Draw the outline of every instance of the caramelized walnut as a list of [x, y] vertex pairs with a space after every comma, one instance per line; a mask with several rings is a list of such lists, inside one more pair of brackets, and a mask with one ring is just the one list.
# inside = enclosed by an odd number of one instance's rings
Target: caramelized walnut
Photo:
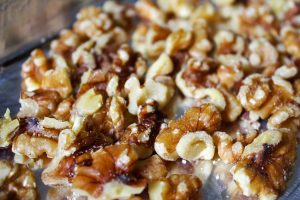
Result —
[[300, 50], [300, 42], [297, 36], [299, 34], [297, 30], [291, 27], [284, 27], [281, 29], [281, 33], [280, 35], [283, 43], [287, 52], [293, 56], [294, 56], [297, 58], [299, 58], [300, 56], [299, 52]]
[[246, 196], [257, 196], [261, 199], [276, 199], [281, 192], [286, 188], [287, 180], [290, 174], [290, 171], [295, 164], [296, 152], [296, 141], [294, 133], [282, 133], [278, 131], [269, 131], [269, 130], [262, 133], [250, 144], [245, 147], [241, 160], [237, 162], [236, 166], [232, 169], [233, 178]]
[[182, 174], [174, 174], [167, 178], [162, 178], [158, 180], [155, 180], [149, 183], [148, 191], [150, 199], [150, 200], [154, 200], [158, 199], [162, 200], [177, 199], [181, 200], [188, 199], [195, 199], [199, 198], [199, 191], [201, 187], [201, 181], [196, 177], [192, 175]]
[[31, 171], [25, 166], [17, 164], [14, 164], [8, 161], [1, 160], [0, 163], [0, 198], [3, 199], [13, 199], [20, 200], [18, 199], [27, 200], [34, 200], [39, 199], [39, 197], [36, 186], [35, 178], [33, 172]]
[[[184, 135], [188, 134], [192, 137], [198, 137], [197, 135], [197, 131], [205, 131], [211, 134], [219, 128], [221, 121], [221, 116], [219, 112], [216, 107], [210, 104], [204, 104], [199, 107], [193, 107], [186, 111], [186, 112], [180, 119], [169, 122], [168, 127], [160, 131], [155, 141], [154, 146], [155, 150], [163, 159], [168, 160], [176, 160], [179, 156], [176, 150], [177, 146]], [[211, 137], [205, 133], [201, 133], [199, 136], [199, 146], [196, 142], [195, 147], [198, 151], [194, 153], [198, 155], [194, 157], [203, 156], [201, 153], [204, 150], [209, 149], [209, 155], [203, 157], [207, 159], [211, 158], [214, 151], [214, 148], [210, 141]], [[196, 135], [193, 136], [194, 132]]]

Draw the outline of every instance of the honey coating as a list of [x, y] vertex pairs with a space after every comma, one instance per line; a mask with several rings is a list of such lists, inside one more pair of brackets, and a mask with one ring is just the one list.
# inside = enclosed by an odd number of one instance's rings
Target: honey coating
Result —
[[[35, 182], [28, 169], [42, 169], [42, 181], [53, 190], [48, 195], [60, 198], [97, 199], [156, 199], [168, 200], [202, 199], [201, 187], [214, 176], [222, 186], [222, 193], [233, 199], [277, 199], [285, 191], [295, 165], [298, 132], [300, 120], [299, 38], [299, 6], [296, 0], [265, 0], [257, 1], [213, 0], [204, 2], [193, 0], [139, 0], [132, 4], [122, 4], [116, 1], [105, 1], [101, 7], [91, 6], [80, 9], [72, 26], [61, 31], [50, 44], [50, 49], [34, 49], [21, 68], [22, 83], [19, 102], [21, 106], [16, 118], [8, 110], [0, 120], [0, 147], [13, 152], [15, 164], [0, 161], [0, 196], [10, 194], [31, 199], [37, 199]], [[28, 179], [29, 187], [23, 182]]]

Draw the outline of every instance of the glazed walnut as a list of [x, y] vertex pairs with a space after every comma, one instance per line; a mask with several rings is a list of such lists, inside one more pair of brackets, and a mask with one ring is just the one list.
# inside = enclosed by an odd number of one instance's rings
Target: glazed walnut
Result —
[[[212, 134], [220, 126], [221, 120], [221, 116], [219, 112], [216, 107], [210, 104], [204, 104], [199, 107], [193, 107], [186, 111], [186, 112], [180, 119], [169, 122], [168, 127], [160, 131], [155, 141], [154, 146], [155, 150], [163, 159], [168, 160], [174, 161], [181, 155], [188, 158], [189, 160], [193, 160], [201, 158], [204, 159], [212, 159], [214, 152], [214, 146], [212, 142], [211, 136], [206, 133]], [[191, 149], [185, 149], [187, 144], [190, 145]], [[195, 150], [190, 156], [187, 152]], [[197, 141], [197, 143], [193, 144], [193, 140]]]
[[0, 170], [1, 174], [0, 181], [0, 198], [3, 199], [15, 199], [34, 200], [39, 199], [39, 197], [36, 184], [35, 179], [33, 172], [29, 170], [26, 166], [21, 165], [12, 163], [9, 161], [1, 160], [0, 163]]
[[241, 189], [244, 195], [249, 196], [257, 196], [261, 199], [276, 199], [281, 192], [286, 188], [287, 179], [290, 174], [290, 171], [294, 165], [296, 156], [296, 144], [295, 135], [292, 133], [282, 133], [278, 131], [271, 131], [269, 130], [262, 133], [250, 144], [245, 147], [241, 160], [237, 162], [237, 165], [232, 169], [233, 177], [236, 182]]
[[192, 175], [182, 174], [174, 174], [167, 178], [162, 178], [158, 180], [155, 180], [149, 183], [148, 191], [150, 199], [151, 200], [159, 199], [163, 200], [180, 199], [180, 200], [187, 199], [195, 199], [199, 198], [200, 193], [199, 191], [201, 187], [201, 181], [196, 177]]

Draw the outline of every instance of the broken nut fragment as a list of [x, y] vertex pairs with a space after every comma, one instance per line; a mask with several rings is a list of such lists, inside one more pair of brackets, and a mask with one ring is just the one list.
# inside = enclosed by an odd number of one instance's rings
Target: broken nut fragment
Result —
[[2, 119], [0, 117], [0, 147], [6, 147], [10, 145], [11, 143], [11, 139], [12, 139], [11, 135], [15, 129], [16, 130], [19, 126], [19, 122], [18, 119], [16, 119], [12, 120], [10, 115], [10, 111], [11, 110], [7, 109]]
[[79, 97], [75, 104], [76, 104], [76, 108], [81, 115], [90, 115], [94, 113], [99, 109], [100, 109], [103, 103], [102, 97], [101, 94], [96, 94], [95, 90], [93, 89], [89, 89], [89, 90]]

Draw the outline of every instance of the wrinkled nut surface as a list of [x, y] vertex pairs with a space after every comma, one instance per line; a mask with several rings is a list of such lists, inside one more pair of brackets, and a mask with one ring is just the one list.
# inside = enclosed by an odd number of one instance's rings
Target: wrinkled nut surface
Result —
[[197, 132], [191, 132], [181, 137], [181, 138], [176, 146], [176, 151], [179, 156], [180, 157], [186, 160], [192, 161], [200, 159], [208, 160], [212, 159], [214, 155], [215, 149], [213, 142], [212, 137], [205, 132], [203, 131], [199, 131]]
[[157, 180], [164, 177], [168, 174], [167, 168], [163, 160], [157, 155], [154, 155], [149, 158], [138, 162], [137, 163], [134, 170], [142, 177], [147, 179], [148, 180]]
[[173, 70], [173, 63], [171, 59], [167, 54], [163, 53], [162, 53], [158, 59], [151, 65], [147, 72], [146, 77], [148, 78], [152, 78], [156, 76], [165, 75], [166, 75], [170, 74]]
[[35, 178], [33, 172], [29, 170], [26, 166], [12, 163], [9, 161], [1, 160], [0, 163], [0, 198], [3, 199], [9, 199], [13, 198], [14, 199], [35, 200], [39, 199], [38, 191], [37, 190]]
[[[156, 138], [154, 145], [155, 150], [158, 155], [164, 159], [172, 161], [176, 160], [179, 156], [176, 150], [178, 143], [184, 135], [190, 132], [205, 131], [211, 134], [220, 127], [221, 119], [221, 115], [214, 105], [210, 104], [204, 104], [199, 107], [193, 107], [187, 110], [186, 112], [180, 119], [169, 122], [168, 127], [160, 131], [160, 132]], [[214, 151], [214, 147], [211, 146], [210, 138], [209, 136], [206, 137], [210, 139], [205, 140], [209, 154], [204, 158], [210, 158], [212, 153]], [[182, 140], [189, 143], [193, 142], [188, 139], [189, 135], [186, 140]], [[182, 149], [182, 153], [185, 151]], [[200, 152], [200, 158], [202, 155]], [[203, 136], [199, 136], [200, 138]], [[201, 149], [201, 147], [198, 148]]]
[[199, 195], [199, 191], [201, 187], [201, 182], [196, 176], [185, 174], [174, 174], [167, 178], [163, 178], [158, 180], [151, 181], [149, 184], [148, 191], [150, 199], [151, 200], [164, 200], [179, 199], [181, 200], [193, 198], [197, 197]]
[[244, 195], [249, 196], [255, 195], [262, 199], [276, 199], [281, 192], [286, 188], [287, 179], [295, 161], [296, 155], [296, 142], [294, 133], [282, 133], [278, 131], [271, 131], [269, 130], [262, 133], [250, 144], [245, 147], [241, 160], [237, 162], [236, 166], [232, 170], [233, 178], [241, 189]]
[[166, 41], [166, 47], [165, 51], [168, 55], [172, 55], [180, 50], [182, 50], [188, 48], [191, 43], [193, 38], [191, 37], [193, 36], [191, 32], [187, 31], [188, 30], [179, 29], [179, 30], [169, 35]]

